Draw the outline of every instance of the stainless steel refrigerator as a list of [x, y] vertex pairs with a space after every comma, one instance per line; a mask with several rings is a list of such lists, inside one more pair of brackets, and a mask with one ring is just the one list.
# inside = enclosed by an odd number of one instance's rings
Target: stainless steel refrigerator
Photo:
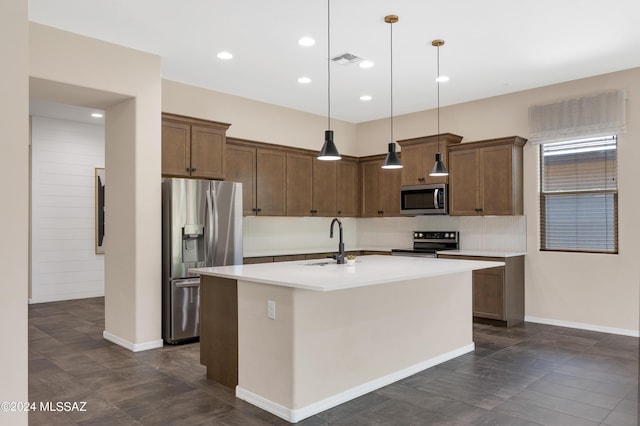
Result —
[[222, 265], [241, 264], [243, 260], [242, 237], [242, 184], [231, 182], [189, 179], [165, 178], [162, 182], [162, 209], [163, 227], [162, 232], [163, 252], [162, 268], [163, 338], [166, 343], [173, 344], [184, 343], [197, 340], [199, 336], [200, 278], [188, 272], [189, 268], [197, 268]]

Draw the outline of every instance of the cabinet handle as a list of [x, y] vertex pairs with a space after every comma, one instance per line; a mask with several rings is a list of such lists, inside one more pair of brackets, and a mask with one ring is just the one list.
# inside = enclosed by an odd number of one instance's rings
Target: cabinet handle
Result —
[[191, 171], [194, 172], [196, 171], [196, 168], [191, 168]]
[[255, 211], [260, 212], [261, 212], [261, 208], [259, 208]]
[[337, 212], [338, 215], [342, 214], [342, 212], [343, 211], [339, 210]]
[[191, 171], [191, 168], [186, 168], [186, 171], [189, 172]]
[[253, 213], [254, 212], [257, 212], [257, 208], [252, 208]]

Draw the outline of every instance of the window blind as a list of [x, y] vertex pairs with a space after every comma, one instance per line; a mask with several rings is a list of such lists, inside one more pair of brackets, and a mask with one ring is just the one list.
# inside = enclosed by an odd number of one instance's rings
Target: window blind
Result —
[[549, 104], [532, 106], [529, 109], [529, 116], [530, 132], [528, 144], [536, 144], [574, 140], [584, 138], [623, 134], [626, 130], [625, 109], [626, 94], [622, 89], [583, 97], [565, 100]]
[[580, 251], [618, 253], [617, 222], [617, 138], [613, 136], [552, 143], [541, 145], [541, 155], [540, 232], [541, 250]]

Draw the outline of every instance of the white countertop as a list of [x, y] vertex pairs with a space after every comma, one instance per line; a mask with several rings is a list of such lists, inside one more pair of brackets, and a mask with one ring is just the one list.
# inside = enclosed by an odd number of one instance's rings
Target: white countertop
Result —
[[[319, 247], [311, 248], [289, 249], [277, 249], [244, 251], [243, 256], [247, 258], [252, 257], [274, 256], [289, 255], [307, 254], [328, 253], [337, 253], [337, 246], [333, 246], [330, 248], [317, 248]], [[347, 246], [345, 248], [345, 252], [374, 251], [390, 252], [392, 250], [387, 247], [379, 247], [373, 248], [369, 247], [365, 248], [359, 247], [353, 247]]]
[[484, 257], [505, 258], [510, 257], [523, 256], [527, 254], [526, 252], [495, 251], [481, 250], [468, 250], [461, 249], [457, 250], [449, 250], [437, 251], [437, 254], [449, 255], [454, 256], [471, 256]]
[[[341, 265], [323, 259], [243, 265], [222, 266], [206, 268], [190, 269], [192, 273], [281, 286], [319, 291], [330, 291], [431, 277], [494, 267], [503, 266], [504, 262], [476, 261], [379, 255], [357, 256], [355, 265], [351, 266], [345, 264]], [[326, 263], [322, 267], [318, 263]]]

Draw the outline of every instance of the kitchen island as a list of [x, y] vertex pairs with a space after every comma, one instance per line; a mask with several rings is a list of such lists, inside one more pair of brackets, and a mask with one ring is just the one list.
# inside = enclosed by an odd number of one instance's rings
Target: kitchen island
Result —
[[500, 262], [470, 261], [373, 255], [358, 257], [354, 266], [339, 265], [329, 260], [312, 260], [265, 264], [224, 266], [191, 270], [202, 275], [201, 294], [201, 363], [207, 366], [207, 377], [235, 388], [236, 396], [291, 422], [295, 422], [470, 351], [474, 349], [472, 329], [472, 270], [502, 266]]

